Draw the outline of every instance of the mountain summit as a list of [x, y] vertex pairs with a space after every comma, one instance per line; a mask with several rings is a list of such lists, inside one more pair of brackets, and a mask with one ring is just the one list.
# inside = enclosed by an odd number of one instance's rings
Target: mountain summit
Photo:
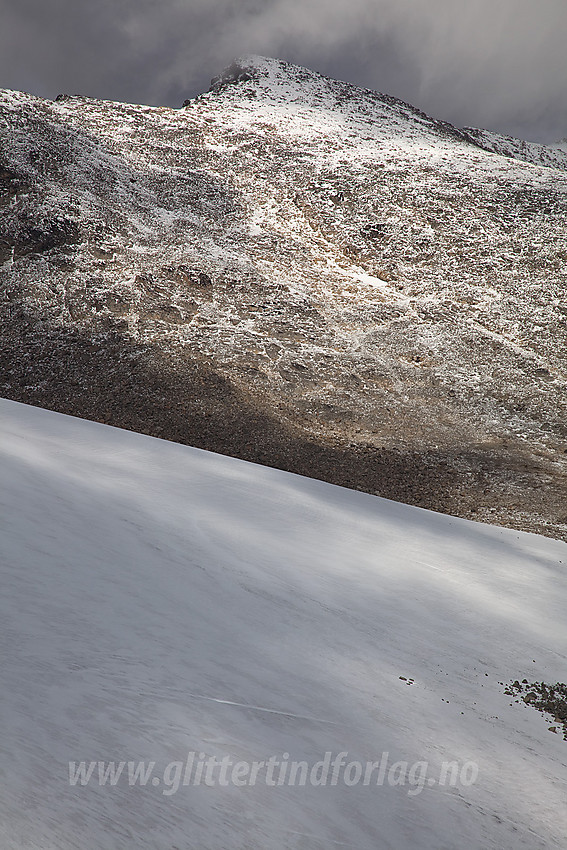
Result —
[[396, 136], [400, 135], [403, 124], [409, 118], [421, 125], [422, 130], [428, 127], [435, 136], [447, 135], [481, 147], [486, 150], [535, 164], [567, 170], [567, 139], [550, 146], [517, 139], [488, 131], [470, 127], [459, 129], [444, 121], [434, 119], [412, 105], [393, 97], [329, 78], [300, 66], [279, 60], [256, 55], [246, 55], [237, 59], [212, 81], [210, 91], [219, 92], [232, 84], [249, 83], [249, 95], [283, 103], [301, 104], [334, 112], [339, 108], [342, 112], [351, 102], [350, 117], [355, 119], [361, 112], [385, 123], [393, 120], [396, 125]]
[[567, 204], [567, 153], [561, 148], [531, 144], [479, 130], [456, 128], [392, 97], [344, 83], [278, 60], [246, 55], [213, 80], [210, 90], [176, 110], [61, 96], [54, 103], [20, 93], [0, 92], [0, 261], [2, 325], [1, 395], [237, 456], [442, 511], [566, 537], [567, 258], [564, 239]]

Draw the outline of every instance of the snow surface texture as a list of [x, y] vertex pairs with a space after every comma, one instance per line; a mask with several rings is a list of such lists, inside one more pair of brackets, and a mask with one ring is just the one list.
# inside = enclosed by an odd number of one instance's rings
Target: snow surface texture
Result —
[[[7, 850], [118, 850], [129, 848], [223, 850], [350, 847], [359, 850], [564, 848], [567, 825], [564, 803], [567, 745], [528, 705], [511, 703], [498, 683], [525, 677], [554, 681], [565, 678], [566, 544], [553, 540], [444, 516], [271, 469], [2, 400], [1, 470], [2, 566], [0, 629], [2, 636], [2, 794], [0, 798], [0, 845]], [[163, 784], [69, 785], [68, 761], [153, 760], [160, 770], [192, 751], [249, 762], [284, 755], [313, 764], [329, 751], [366, 763], [388, 750], [390, 762], [426, 760], [433, 778], [444, 760], [476, 761], [480, 773], [474, 785], [428, 786], [411, 796], [408, 786], [244, 786], [185, 786], [168, 795]]]
[[[479, 131], [458, 129], [392, 97], [331, 80], [301, 67], [260, 57], [243, 57], [215, 81], [210, 91], [177, 110], [67, 97], [51, 102], [19, 93], [0, 93], [0, 310], [3, 316], [2, 395], [197, 445], [326, 478], [345, 468], [333, 481], [452, 513], [567, 537], [566, 493], [567, 449], [567, 154], [563, 149], [534, 145]], [[249, 400], [253, 411], [239, 421], [245, 433], [258, 412], [273, 417], [269, 427], [234, 439], [210, 439], [214, 427], [230, 418], [217, 393], [172, 391], [147, 375], [170, 371], [182, 376], [188, 363], [205, 364]], [[279, 455], [266, 436], [272, 425], [296, 430]], [[313, 470], [315, 451], [304, 452], [302, 439], [330, 449], [326, 462]], [[143, 349], [150, 368], [133, 371]], [[189, 430], [205, 409], [209, 418], [200, 429]], [[129, 386], [140, 394], [148, 386], [144, 399], [127, 400]], [[146, 424], [163, 398], [156, 423]]]

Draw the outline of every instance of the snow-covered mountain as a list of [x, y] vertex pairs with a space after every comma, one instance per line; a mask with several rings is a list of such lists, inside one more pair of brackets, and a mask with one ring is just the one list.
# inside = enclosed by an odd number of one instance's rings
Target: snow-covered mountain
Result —
[[60, 96], [54, 103], [7, 91], [0, 98], [1, 163], [2, 395], [279, 467], [430, 508], [559, 536], [566, 536], [567, 366], [566, 240], [567, 152], [441, 123], [398, 100], [271, 59], [245, 56], [213, 81], [211, 90], [176, 110]]
[[4, 850], [172, 850], [318, 850], [331, 847], [437, 850], [547, 850], [564, 848], [567, 825], [564, 803], [567, 745], [555, 720], [505, 692], [510, 680], [564, 682], [566, 656], [567, 544], [555, 540], [449, 517], [257, 465], [7, 401], [0, 401], [1, 557], [0, 631], [2, 648], [0, 844]]

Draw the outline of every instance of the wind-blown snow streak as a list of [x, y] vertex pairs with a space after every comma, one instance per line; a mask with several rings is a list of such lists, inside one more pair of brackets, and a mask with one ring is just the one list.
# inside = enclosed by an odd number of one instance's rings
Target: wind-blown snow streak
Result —
[[[567, 826], [564, 807], [567, 743], [547, 730], [549, 723], [523, 703], [511, 703], [498, 682], [525, 677], [555, 681], [565, 677], [566, 544], [556, 541], [448, 517], [256, 465], [2, 400], [0, 453], [2, 538], [0, 625], [2, 648], [2, 780], [0, 840], [3, 848], [90, 850], [198, 848], [202, 850], [320, 848], [333, 844], [368, 850], [391, 848], [562, 849]], [[476, 762], [480, 773], [474, 785], [427, 786], [413, 797], [405, 786], [245, 786], [183, 786], [168, 797], [159, 785], [69, 785], [69, 761], [152, 760], [161, 768], [194, 752], [252, 762], [284, 754], [314, 764], [329, 751], [363, 762], [377, 760], [388, 750], [390, 762], [427, 760], [434, 776], [443, 761]]]

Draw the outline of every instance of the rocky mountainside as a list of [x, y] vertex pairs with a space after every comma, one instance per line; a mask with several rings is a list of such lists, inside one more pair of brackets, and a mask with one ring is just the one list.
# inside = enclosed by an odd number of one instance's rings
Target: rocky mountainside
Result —
[[326, 78], [305, 69], [262, 57], [243, 57], [212, 82], [210, 91], [174, 110], [60, 95], [54, 103], [7, 90], [0, 94], [0, 161], [1, 395], [320, 478], [433, 509], [567, 538], [567, 243], [567, 149], [530, 144], [474, 129], [459, 130], [391, 97]]

